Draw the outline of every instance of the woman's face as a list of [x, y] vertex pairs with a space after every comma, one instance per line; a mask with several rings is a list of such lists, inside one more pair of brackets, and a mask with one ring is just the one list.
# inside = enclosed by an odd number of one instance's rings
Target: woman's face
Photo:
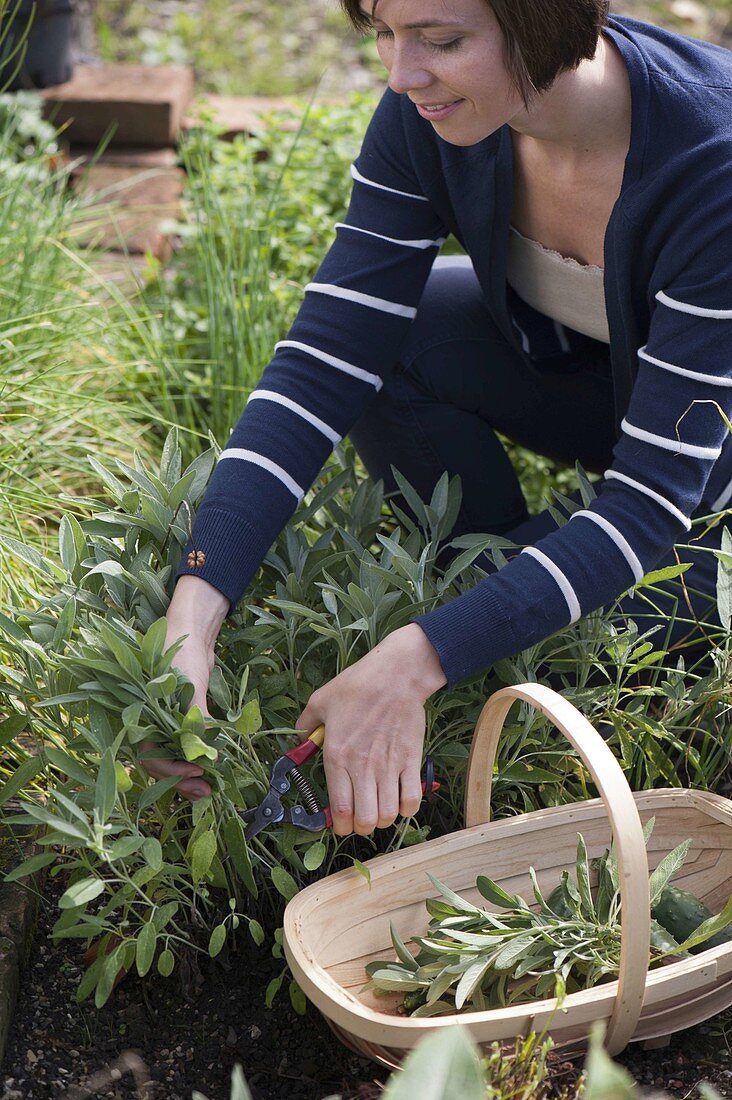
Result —
[[407, 95], [416, 106], [455, 105], [444, 111], [434, 112], [420, 111], [431, 123], [441, 138], [454, 145], [469, 146], [481, 141], [525, 109], [524, 104], [506, 69], [504, 59], [504, 36], [491, 9], [484, 0], [379, 0], [372, 18], [373, 0], [361, 0], [362, 11], [373, 20], [379, 55], [389, 74], [388, 84], [394, 92]]

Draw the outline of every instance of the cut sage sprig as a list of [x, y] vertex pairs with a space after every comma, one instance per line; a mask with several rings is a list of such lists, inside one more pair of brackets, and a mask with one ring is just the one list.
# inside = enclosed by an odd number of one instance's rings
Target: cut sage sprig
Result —
[[[467, 901], [433, 876], [429, 876], [440, 897], [425, 900], [430, 919], [427, 935], [412, 938], [419, 950], [412, 955], [392, 924], [391, 935], [397, 960], [376, 960], [365, 967], [371, 980], [365, 987], [379, 993], [405, 993], [405, 1010], [418, 1017], [489, 1009], [573, 992], [618, 977], [621, 945], [620, 901], [617, 859], [613, 848], [591, 862], [583, 836], [579, 833], [574, 874], [563, 870], [559, 884], [547, 900], [540, 888], [533, 866], [528, 870], [535, 904], [531, 905], [519, 894], [510, 894], [488, 876], [478, 876], [476, 886], [482, 896], [502, 912], [490, 912]], [[683, 863], [692, 841], [686, 840], [663, 859], [650, 878], [651, 899], [656, 900]], [[693, 939], [680, 945], [653, 920], [649, 966], [656, 966], [667, 957], [685, 954]], [[726, 910], [693, 936], [694, 944], [714, 934], [730, 918]], [[655, 823], [652, 817], [643, 830], [647, 842]]]

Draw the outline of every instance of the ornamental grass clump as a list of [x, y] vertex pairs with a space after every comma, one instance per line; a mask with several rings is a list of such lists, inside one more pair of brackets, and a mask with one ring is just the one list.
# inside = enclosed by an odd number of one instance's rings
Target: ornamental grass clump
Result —
[[69, 167], [58, 152], [55, 131], [41, 117], [42, 98], [37, 94], [0, 95], [0, 424], [0, 603], [12, 588], [13, 577], [25, 571], [25, 562], [7, 554], [3, 536], [18, 538], [46, 552], [54, 535], [59, 491], [81, 491], [93, 481], [86, 454], [102, 450], [109, 456], [130, 456], [135, 442], [146, 458], [150, 457], [140, 416], [131, 405], [114, 400], [120, 388], [113, 379], [119, 366], [119, 343], [115, 346], [116, 327], [109, 319], [73, 239], [81, 216], [81, 202], [69, 192]]
[[[363, 988], [382, 993], [404, 992], [404, 1010], [418, 1018], [467, 1011], [478, 1011], [565, 995], [618, 977], [621, 947], [620, 896], [617, 861], [613, 848], [590, 862], [583, 836], [579, 833], [574, 874], [566, 870], [547, 900], [541, 890], [533, 867], [528, 869], [534, 897], [532, 906], [520, 894], [510, 894], [488, 876], [478, 876], [476, 885], [479, 892], [499, 913], [475, 906], [430, 875], [430, 879], [441, 897], [425, 900], [430, 919], [428, 934], [412, 938], [420, 950], [413, 956], [392, 925], [391, 936], [398, 961], [376, 960], [365, 967], [372, 980]], [[723, 935], [732, 918], [732, 896], [721, 913], [697, 925], [681, 943], [660, 922], [651, 918], [649, 970]], [[669, 882], [683, 864], [692, 841], [686, 840], [665, 856], [649, 878], [651, 913], [661, 912], [660, 901], [669, 890]], [[643, 829], [646, 843], [655, 824], [652, 817]], [[596, 888], [591, 889], [591, 867], [596, 873]]]

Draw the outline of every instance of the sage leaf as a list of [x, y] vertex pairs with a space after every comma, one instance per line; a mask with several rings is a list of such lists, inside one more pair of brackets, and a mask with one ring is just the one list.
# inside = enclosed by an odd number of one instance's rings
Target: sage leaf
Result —
[[313, 871], [319, 868], [322, 864], [327, 853], [326, 845], [319, 841], [311, 845], [304, 854], [303, 858], [303, 862], [307, 870]]
[[46, 852], [37, 854], [25, 860], [5, 875], [3, 881], [8, 882], [17, 881], [56, 861], [58, 855], [54, 852]]
[[687, 839], [675, 848], [672, 852], [667, 854], [659, 863], [651, 875], [649, 881], [650, 903], [652, 909], [668, 883], [678, 872], [685, 860], [692, 843], [691, 839]]
[[60, 909], [68, 909], [86, 905], [90, 901], [94, 899], [104, 892], [106, 884], [103, 880], [93, 876], [89, 876], [78, 881], [68, 888], [60, 898], [58, 904]]
[[276, 864], [272, 867], [271, 874], [271, 878], [274, 885], [280, 894], [288, 901], [292, 899], [298, 892], [298, 885], [286, 869], [280, 865]]
[[217, 845], [215, 832], [209, 829], [201, 834], [193, 843], [191, 851], [191, 870], [194, 883], [200, 882], [208, 873], [211, 867], [216, 850]]
[[180, 743], [186, 761], [194, 761], [202, 757], [215, 761], [218, 757], [218, 752], [214, 747], [207, 744], [197, 734], [186, 731], [182, 731], [180, 738]]
[[210, 936], [208, 947], [209, 956], [213, 958], [218, 955], [223, 948], [226, 938], [226, 929], [224, 924], [218, 924], [213, 930]]
[[239, 817], [235, 816], [227, 819], [224, 825], [224, 842], [229, 855], [239, 876], [250, 894], [255, 898], [258, 896], [258, 889], [253, 872], [247, 843], [244, 838], [243, 826]]
[[175, 958], [172, 951], [166, 949], [161, 952], [158, 958], [157, 968], [162, 977], [168, 977], [173, 971], [175, 963]]
[[[0, 785], [0, 807], [12, 798], [42, 771], [42, 762], [37, 758], [31, 757], [19, 765], [4, 784]], [[86, 833], [79, 833], [82, 838]], [[30, 808], [26, 806], [26, 813]]]
[[290, 1002], [297, 1015], [304, 1016], [307, 1010], [307, 1001], [304, 993], [296, 981], [291, 980], [289, 984], [289, 992]]
[[153, 962], [157, 940], [157, 931], [152, 921], [148, 920], [143, 925], [137, 937], [135, 961], [138, 974], [142, 977], [148, 972]]
[[117, 779], [111, 747], [104, 752], [101, 761], [95, 787], [95, 808], [102, 824], [106, 823], [113, 810], [117, 796]]
[[478, 876], [476, 884], [479, 891], [484, 898], [493, 904], [505, 908], [512, 908], [516, 906], [517, 900], [515, 896], [509, 894], [505, 891], [496, 883], [486, 876]]
[[149, 866], [155, 871], [160, 870], [163, 864], [163, 856], [162, 847], [157, 837], [149, 836], [144, 839], [142, 846], [143, 855]]

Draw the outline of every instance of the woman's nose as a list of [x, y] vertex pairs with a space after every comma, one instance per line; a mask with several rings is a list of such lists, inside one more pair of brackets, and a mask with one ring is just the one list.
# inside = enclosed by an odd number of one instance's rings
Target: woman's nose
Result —
[[388, 65], [388, 84], [391, 90], [399, 94], [405, 94], [412, 90], [429, 87], [433, 80], [431, 74], [411, 59], [407, 53], [392, 48], [390, 61]]

